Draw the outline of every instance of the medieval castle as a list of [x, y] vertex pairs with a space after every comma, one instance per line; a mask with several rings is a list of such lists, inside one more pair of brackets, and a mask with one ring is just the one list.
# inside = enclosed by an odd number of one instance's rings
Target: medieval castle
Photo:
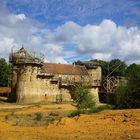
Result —
[[84, 76], [87, 82], [90, 82], [90, 87], [91, 93], [96, 99], [97, 102], [99, 102], [98, 91], [99, 93], [99, 88], [101, 85], [101, 66], [97, 64], [93, 63], [82, 65], [59, 64], [50, 63], [46, 63], [42, 60], [38, 58], [37, 58], [30, 53], [24, 48], [22, 47], [21, 49], [16, 52], [12, 52], [10, 55], [10, 62], [12, 65], [12, 76], [11, 91], [12, 89], [10, 96], [11, 100], [12, 100], [19, 103], [35, 103], [44, 101], [51, 102], [65, 102], [72, 101], [71, 90], [72, 92], [72, 87], [77, 83], [81, 81], [81, 76]]

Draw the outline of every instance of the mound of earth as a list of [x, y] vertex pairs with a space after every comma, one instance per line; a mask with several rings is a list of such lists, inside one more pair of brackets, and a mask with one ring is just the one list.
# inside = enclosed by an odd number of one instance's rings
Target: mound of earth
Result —
[[[140, 140], [140, 109], [136, 110], [111, 110], [105, 111], [92, 115], [81, 115], [80, 117], [68, 118], [64, 118], [59, 121], [55, 121], [51, 124], [49, 125], [48, 130], [50, 136], [51, 134], [54, 138], [61, 137], [60, 139], [80, 139], [86, 140], [84, 139], [95, 140]], [[54, 137], [52, 132], [56, 132], [55, 133]]]
[[[53, 121], [48, 125], [42, 124], [44, 125], [36, 126], [19, 126], [9, 121], [8, 122], [4, 120], [0, 119], [0, 140], [114, 140], [140, 140], [140, 109], [133, 109], [131, 110], [108, 110], [100, 112], [95, 114], [89, 115], [82, 115], [72, 118], [65, 117], [58, 120]], [[23, 110], [18, 110], [16, 115], [18, 120], [18, 114], [22, 115], [18, 111], [20, 111], [23, 113], [24, 109], [27, 114], [29, 109], [29, 113], [32, 113], [31, 108], [38, 110], [38, 109], [41, 110], [42, 106], [42, 105], [38, 106], [33, 106], [27, 107], [27, 111], [25, 107], [24, 106]], [[49, 110], [49, 107], [43, 107], [43, 113], [45, 110], [48, 111], [54, 110], [52, 111], [54, 112], [50, 114], [55, 116], [55, 111], [58, 113], [64, 109], [60, 109], [62, 108], [66, 109], [65, 108], [63, 104], [63, 106], [59, 105], [59, 107], [57, 110], [53, 109], [53, 105], [51, 109]], [[5, 111], [4, 113], [3, 111], [3, 117], [4, 115]], [[1, 113], [2, 115], [2, 111], [0, 111]]]

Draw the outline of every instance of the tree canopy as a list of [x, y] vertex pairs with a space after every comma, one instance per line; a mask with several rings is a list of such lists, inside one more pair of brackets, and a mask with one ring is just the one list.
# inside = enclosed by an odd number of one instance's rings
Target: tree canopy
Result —
[[[102, 73], [103, 77], [105, 77], [109, 74], [111, 73], [112, 76], [125, 76], [125, 71], [127, 67], [127, 66], [124, 61], [122, 61], [119, 59], [114, 59], [110, 61], [108, 61], [93, 59], [95, 60], [91, 60], [88, 62], [95, 62], [101, 65], [102, 69]], [[75, 62], [72, 64], [83, 65], [82, 61], [79, 60]]]
[[140, 65], [138, 65], [134, 63], [130, 65], [129, 65], [126, 70], [126, 76], [129, 77], [138, 77], [140, 74]]
[[9, 80], [10, 70], [10, 66], [9, 65], [4, 58], [0, 58], [0, 87], [4, 87], [9, 85]]
[[117, 99], [116, 97], [117, 102], [116, 106], [118, 107], [116, 108], [139, 108], [140, 106], [140, 65], [133, 64], [129, 66], [126, 71], [127, 71], [127, 75], [128, 79], [127, 84], [123, 84], [119, 86], [118, 90], [116, 91]]
[[115, 76], [125, 76], [125, 72], [127, 65], [125, 64], [126, 63], [118, 59], [114, 59], [110, 61], [109, 64], [109, 72], [113, 72], [112, 75]]

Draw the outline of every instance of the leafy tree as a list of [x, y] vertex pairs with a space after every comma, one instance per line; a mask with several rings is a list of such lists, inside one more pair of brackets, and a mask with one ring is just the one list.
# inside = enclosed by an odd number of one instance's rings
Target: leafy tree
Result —
[[0, 87], [8, 86], [9, 82], [9, 81], [8, 78], [9, 80], [10, 71], [10, 67], [7, 63], [5, 59], [1, 58], [0, 61]]
[[78, 61], [73, 62], [73, 64], [78, 65], [83, 65], [82, 61], [78, 60]]
[[138, 75], [140, 75], [139, 71], [140, 72], [139, 68], [140, 70], [140, 65], [138, 65], [134, 63], [132, 64], [131, 65], [127, 67], [126, 72], [126, 76], [129, 77], [138, 77]]
[[112, 75], [115, 76], [124, 76], [125, 74], [126, 66], [128, 65], [124, 64], [126, 63], [118, 59], [114, 59], [110, 61], [109, 64], [109, 71], [112, 72], [113, 71]]
[[88, 108], [90, 109], [94, 107], [95, 105], [95, 101], [93, 100], [93, 96], [91, 95], [89, 85], [87, 84], [82, 80], [79, 84], [77, 84], [73, 91], [73, 100], [75, 101], [76, 105], [79, 110], [87, 110]]
[[140, 106], [140, 66], [135, 64], [133, 64], [129, 66], [127, 70], [128, 74], [128, 80], [127, 84], [121, 84], [118, 89], [116, 93], [117, 97], [116, 95], [117, 105], [116, 103], [117, 108], [139, 108]]
[[[95, 60], [91, 60], [87, 62], [95, 62], [101, 65], [102, 69], [102, 73], [103, 79], [105, 76], [106, 78], [108, 74], [113, 71], [114, 72], [110, 75], [115, 76], [125, 76], [125, 72], [127, 65], [124, 63], [126, 62], [124, 62], [119, 59], [114, 59], [109, 62], [108, 61], [93, 59]], [[75, 62], [72, 64], [83, 65], [83, 62], [79, 60]]]

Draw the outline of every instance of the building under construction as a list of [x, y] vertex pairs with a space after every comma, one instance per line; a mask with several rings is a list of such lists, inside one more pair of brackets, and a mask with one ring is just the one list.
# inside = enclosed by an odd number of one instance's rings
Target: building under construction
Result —
[[22, 47], [21, 49], [15, 52], [11, 52], [10, 57], [10, 62], [12, 66], [11, 92], [10, 97], [11, 100], [20, 103], [33, 103], [45, 101], [50, 102], [65, 102], [72, 101], [72, 89], [75, 85], [81, 81], [81, 77], [84, 77], [85, 81], [89, 83], [90, 83], [91, 94], [93, 95], [97, 102], [99, 102], [98, 92], [101, 85], [101, 80], [102, 76], [101, 67], [100, 65], [94, 63], [87, 66], [83, 65], [84, 66], [77, 65], [63, 64], [45, 63], [42, 59], [38, 58], [37, 58], [26, 50], [26, 49]]

